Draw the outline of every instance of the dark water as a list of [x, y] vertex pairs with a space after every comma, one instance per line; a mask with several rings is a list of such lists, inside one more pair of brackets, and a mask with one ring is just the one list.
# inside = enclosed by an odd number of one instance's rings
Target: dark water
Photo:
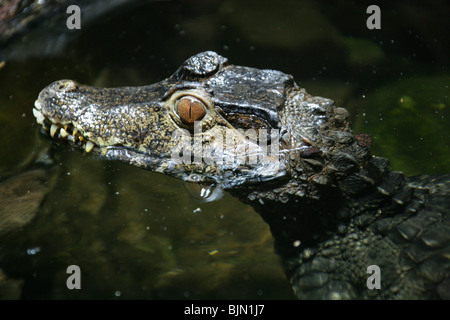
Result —
[[[13, 49], [20, 59], [8, 58], [0, 70], [0, 180], [15, 176], [34, 167], [45, 167], [50, 191], [45, 195], [37, 212], [30, 213], [30, 222], [0, 231], [0, 284], [7, 282], [6, 289], [0, 289], [6, 298], [16, 298], [197, 299], [294, 299], [292, 292], [273, 249], [273, 242], [268, 227], [252, 209], [227, 194], [217, 201], [206, 202], [194, 195], [199, 192], [177, 180], [123, 164], [103, 161], [51, 141], [40, 134], [31, 111], [40, 89], [55, 80], [68, 78], [91, 85], [108, 86], [142, 85], [158, 81], [170, 75], [188, 56], [206, 50], [215, 50], [234, 64], [276, 69], [293, 74], [297, 82], [311, 93], [335, 99], [337, 105], [349, 107], [356, 131], [374, 134], [374, 154], [390, 157], [393, 168], [410, 174], [450, 172], [449, 123], [450, 116], [448, 6], [445, 1], [424, 2], [398, 1], [380, 6], [382, 11], [381, 30], [368, 30], [366, 25], [368, 1], [234, 1], [148, 2], [142, 1], [99, 16], [83, 27], [63, 49], [51, 55], [36, 52], [26, 55], [17, 45]], [[78, 264], [82, 273], [82, 290], [68, 290], [66, 267]], [[34, 27], [36, 31], [47, 32], [46, 21]]]

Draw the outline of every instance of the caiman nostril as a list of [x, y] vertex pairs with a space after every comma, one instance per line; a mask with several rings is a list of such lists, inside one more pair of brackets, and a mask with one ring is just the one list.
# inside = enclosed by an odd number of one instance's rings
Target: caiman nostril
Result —
[[54, 87], [55, 90], [61, 92], [68, 92], [75, 91], [77, 88], [77, 83], [71, 80], [61, 80], [56, 82], [55, 82], [53, 87]]

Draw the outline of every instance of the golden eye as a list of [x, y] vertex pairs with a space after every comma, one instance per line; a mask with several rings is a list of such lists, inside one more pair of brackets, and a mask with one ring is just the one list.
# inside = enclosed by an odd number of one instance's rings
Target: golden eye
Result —
[[176, 102], [175, 106], [175, 110], [183, 123], [189, 125], [193, 125], [195, 121], [200, 121], [205, 117], [206, 113], [206, 108], [203, 102], [196, 98], [192, 96], [183, 96]]

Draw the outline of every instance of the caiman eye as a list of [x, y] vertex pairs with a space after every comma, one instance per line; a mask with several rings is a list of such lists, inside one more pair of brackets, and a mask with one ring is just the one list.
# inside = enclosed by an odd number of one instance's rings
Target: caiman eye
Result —
[[174, 108], [179, 117], [183, 123], [189, 125], [193, 125], [195, 121], [200, 121], [205, 117], [206, 113], [206, 107], [202, 101], [192, 96], [184, 96], [177, 100]]

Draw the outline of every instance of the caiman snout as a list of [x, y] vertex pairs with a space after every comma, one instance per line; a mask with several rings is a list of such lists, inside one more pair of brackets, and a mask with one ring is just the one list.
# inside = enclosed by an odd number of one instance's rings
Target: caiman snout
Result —
[[66, 112], [68, 108], [73, 106], [74, 103], [80, 96], [75, 94], [79, 86], [77, 82], [65, 79], [56, 81], [49, 85], [41, 91], [33, 109], [33, 113], [36, 118], [37, 123], [41, 125], [43, 129], [49, 133], [51, 137], [64, 139], [70, 141], [75, 145], [84, 149], [88, 152], [92, 150], [95, 144], [83, 136], [81, 131], [74, 123], [75, 118], [73, 113]]
[[38, 98], [35, 102], [35, 108], [33, 109], [33, 113], [36, 117], [39, 124], [43, 124], [44, 119], [46, 119], [53, 123], [57, 123], [63, 125], [68, 124], [71, 120], [64, 116], [65, 112], [58, 112], [58, 110], [64, 110], [80, 97], [75, 94], [79, 85], [74, 80], [58, 80], [49, 85], [41, 91]]

